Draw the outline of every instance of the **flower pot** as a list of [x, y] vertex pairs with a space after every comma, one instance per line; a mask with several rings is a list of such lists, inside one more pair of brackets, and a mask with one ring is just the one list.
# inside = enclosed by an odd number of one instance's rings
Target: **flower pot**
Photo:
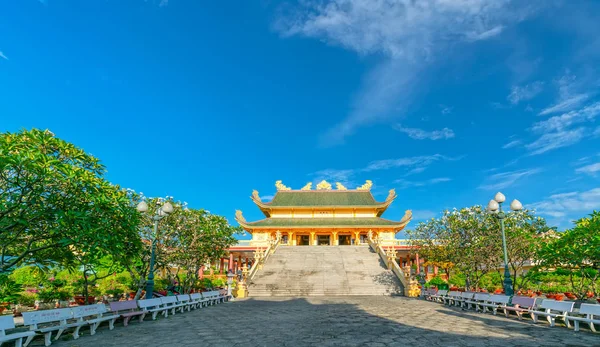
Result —
[[557, 294], [554, 296], [555, 300], [559, 301], [563, 301], [564, 297], [564, 294]]
[[564, 294], [568, 299], [572, 300], [577, 298], [573, 293], [569, 292], [565, 292]]
[[587, 298], [592, 298], [594, 297], [594, 293], [590, 291], [586, 293]]
[[597, 300], [597, 301], [600, 305], [600, 297], [599, 297], [595, 299]]
[[130, 292], [129, 294], [130, 300], [133, 300], [135, 298], [136, 292]]
[[502, 293], [502, 289], [496, 289], [494, 292], [494, 294], [501, 294]]
[[0, 315], [3, 313], [6, 308], [7, 307], [1, 306], [0, 307]]

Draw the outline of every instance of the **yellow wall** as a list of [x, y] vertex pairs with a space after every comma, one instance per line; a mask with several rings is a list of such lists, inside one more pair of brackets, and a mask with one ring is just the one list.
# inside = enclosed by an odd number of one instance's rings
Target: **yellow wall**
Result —
[[341, 218], [349, 218], [354, 217], [359, 218], [372, 217], [376, 217], [376, 210], [359, 210], [355, 211], [350, 209], [320, 209], [310, 210], [277, 210], [271, 211], [271, 218]]

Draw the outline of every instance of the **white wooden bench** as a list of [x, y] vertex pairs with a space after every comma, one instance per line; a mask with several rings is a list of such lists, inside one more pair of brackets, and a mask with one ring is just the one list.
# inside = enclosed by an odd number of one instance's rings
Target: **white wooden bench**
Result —
[[23, 338], [34, 337], [36, 332], [32, 331], [13, 333], [7, 334], [6, 331], [15, 328], [14, 319], [12, 315], [8, 316], [0, 316], [0, 344], [1, 346], [4, 342], [15, 341], [15, 347], [21, 347], [23, 344]]
[[472, 306], [474, 306], [476, 311], [479, 311], [479, 304], [487, 302], [489, 299], [491, 295], [487, 293], [475, 293], [472, 299], [468, 299], [463, 302], [467, 305], [468, 310], [469, 308], [470, 310]]
[[[119, 314], [115, 314], [103, 315], [109, 311], [105, 304], [99, 303], [97, 304], [80, 306], [71, 308], [73, 312], [73, 316], [78, 322], [82, 322], [85, 324], [89, 324], [90, 328], [90, 335], [94, 335], [99, 325], [103, 322], [108, 321], [109, 326], [109, 330], [113, 330], [115, 320], [121, 316]], [[75, 329], [74, 335], [79, 332], [79, 327]]]
[[477, 306], [482, 308], [482, 312], [486, 313], [489, 309], [495, 316], [497, 314], [497, 310], [501, 308], [506, 306], [510, 301], [511, 297], [504, 295], [490, 295], [487, 301], [483, 302], [477, 304]]
[[168, 315], [168, 311], [170, 310], [172, 315], [173, 315], [177, 312], [176, 311], [180, 306], [177, 301], [177, 297], [175, 296], [165, 296], [160, 298], [160, 299], [166, 310], [165, 313], [165, 317], [169, 316]]
[[180, 308], [182, 313], [187, 309], [189, 311], [191, 310], [191, 306], [192, 304], [191, 299], [189, 294], [181, 294], [176, 296], [177, 298], [177, 303]]
[[[38, 311], [24, 312], [22, 314], [25, 326], [28, 326], [30, 330], [44, 335], [45, 342], [45, 346], [50, 346], [52, 342], [52, 333], [57, 330], [56, 340], [60, 337], [65, 330], [72, 328], [77, 328], [73, 338], [78, 338], [78, 329], [86, 323], [80, 322], [71, 322], [73, 318], [73, 313], [71, 308], [61, 308], [63, 309], [42, 310]], [[34, 336], [29, 336], [23, 346], [28, 346], [31, 341], [33, 340]]]
[[201, 293], [193, 293], [191, 294], [190, 295], [190, 299], [191, 307], [194, 309], [202, 307], [207, 300], [203, 298]]
[[510, 312], [515, 312], [519, 320], [522, 320], [523, 314], [529, 312], [534, 309], [537, 301], [537, 298], [521, 296], [514, 296], [511, 301], [511, 305], [506, 305], [502, 307], [504, 314], [508, 319]]
[[[564, 318], [568, 327], [570, 327], [570, 321], [574, 321], [574, 331], [579, 331], [579, 323], [582, 322], [587, 323], [592, 331], [596, 332], [595, 324], [600, 324], [600, 305], [596, 304], [582, 304], [578, 312], [574, 312]], [[577, 314], [581, 316], [575, 316], [571, 314]]]
[[554, 326], [557, 318], [565, 320], [566, 315], [573, 311], [574, 302], [564, 301], [560, 301], [544, 299], [539, 307], [542, 311], [535, 309], [529, 310], [529, 311], [535, 324], [538, 320], [538, 316], [545, 316], [552, 327]]
[[438, 290], [437, 293], [434, 294], [430, 296], [430, 300], [437, 302], [443, 302], [443, 297], [447, 296], [448, 290]]
[[472, 301], [474, 296], [477, 293], [473, 292], [462, 292], [459, 298], [455, 299], [457, 300], [455, 301], [456, 305], [460, 305], [461, 308], [464, 308], [466, 306], [466, 302], [468, 301]]
[[450, 291], [447, 296], [442, 298], [444, 302], [442, 303], [450, 305], [454, 304], [454, 300], [457, 298], [460, 298], [461, 293], [457, 291]]
[[139, 308], [144, 311], [152, 314], [152, 320], [156, 320], [157, 315], [162, 312], [162, 313], [166, 318], [168, 309], [162, 302], [160, 298], [153, 298], [151, 299], [138, 300], [137, 303]]
[[224, 301], [225, 297], [221, 296], [219, 292], [220, 291], [211, 291], [207, 292], [203, 292], [202, 294], [205, 299], [207, 299], [209, 304], [211, 305]]

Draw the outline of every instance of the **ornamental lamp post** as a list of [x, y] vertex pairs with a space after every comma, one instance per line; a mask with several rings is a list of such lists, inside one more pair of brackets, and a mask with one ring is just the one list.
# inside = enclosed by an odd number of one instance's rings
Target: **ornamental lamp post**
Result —
[[[504, 220], [506, 216], [502, 209], [502, 204], [506, 199], [504, 195], [500, 191], [495, 195], [494, 199], [490, 200], [487, 207], [488, 211], [492, 212], [499, 219], [501, 226], [502, 240], [503, 244], [504, 262], [504, 279], [503, 283], [505, 295], [510, 296], [514, 295], [513, 284], [510, 275], [508, 264], [508, 258], [504, 224]], [[516, 199], [511, 202], [510, 207], [512, 211], [518, 211], [522, 209], [522, 204]]]
[[[156, 247], [156, 243], [158, 232], [158, 224], [160, 220], [161, 220], [173, 212], [173, 206], [169, 202], [165, 202], [162, 206], [157, 208], [155, 214], [150, 218], [154, 221], [154, 226], [151, 244], [151, 256], [150, 260], [149, 271], [146, 288], [146, 298], [150, 300], [153, 296], [154, 280], [154, 267]], [[144, 200], [138, 204], [136, 208], [138, 212], [143, 213], [147, 212], [149, 208], [148, 204]], [[161, 204], [157, 200], [157, 205]]]

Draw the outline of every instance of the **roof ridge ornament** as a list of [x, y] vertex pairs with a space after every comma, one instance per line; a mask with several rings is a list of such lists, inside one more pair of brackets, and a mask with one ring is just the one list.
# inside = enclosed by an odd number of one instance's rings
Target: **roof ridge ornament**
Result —
[[236, 210], [235, 217], [238, 222], [246, 223], [246, 221], [243, 215], [241, 210]]
[[322, 180], [321, 182], [317, 184], [316, 189], [319, 190], [331, 190], [332, 188], [331, 184], [326, 181], [327, 180]]
[[278, 191], [288, 191], [292, 189], [282, 184], [282, 180], [277, 180], [275, 183], [275, 185]]
[[357, 190], [366, 191], [370, 191], [372, 186], [372, 182], [371, 180], [367, 180], [366, 179], [365, 184], [361, 185], [363, 186], [357, 187]]
[[336, 182], [336, 189], [338, 190], [342, 190], [344, 191], [348, 189], [345, 186], [338, 182]]
[[262, 202], [262, 200], [259, 195], [259, 192], [257, 190], [253, 190], [252, 193], [252, 198], [257, 201], [260, 202]]
[[390, 189], [389, 193], [386, 199], [386, 201], [389, 201], [395, 198], [396, 196], [396, 194], [395, 189]]
[[313, 189], [312, 188], [312, 182], [308, 182], [305, 186], [300, 189], [304, 191], [305, 191]]
[[402, 219], [401, 218], [400, 223], [406, 223], [412, 219], [412, 210], [406, 210], [404, 215]]

